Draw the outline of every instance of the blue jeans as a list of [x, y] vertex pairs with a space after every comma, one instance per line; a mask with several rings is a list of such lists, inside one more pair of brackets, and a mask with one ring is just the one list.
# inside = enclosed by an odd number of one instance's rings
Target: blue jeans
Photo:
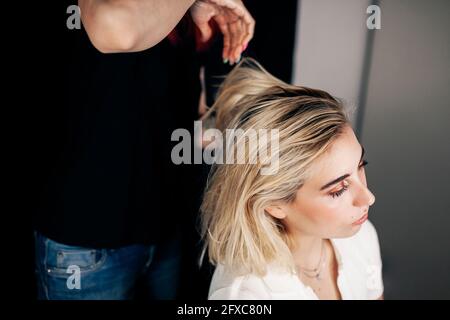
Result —
[[133, 299], [137, 282], [142, 281], [150, 299], [161, 300], [175, 299], [177, 294], [181, 257], [180, 244], [177, 238], [161, 245], [132, 245], [114, 249], [95, 249], [66, 245], [52, 240], [36, 232], [35, 236], [36, 268], [38, 299], [43, 300], [65, 300], [69, 299], [82, 300], [118, 300]]

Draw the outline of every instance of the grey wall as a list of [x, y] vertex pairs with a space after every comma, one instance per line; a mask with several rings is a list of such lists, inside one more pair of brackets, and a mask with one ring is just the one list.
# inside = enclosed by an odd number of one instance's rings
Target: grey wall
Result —
[[300, 0], [297, 7], [296, 45], [294, 56], [294, 73], [293, 82], [298, 85], [302, 85], [325, 90], [334, 95], [344, 99], [348, 107], [350, 120], [355, 121], [355, 110], [358, 105], [360, 83], [364, 58], [366, 34], [366, 10], [369, 4], [369, 0]]
[[376, 196], [376, 202], [371, 211], [371, 219], [377, 227], [381, 244], [384, 263], [385, 298], [411, 299], [450, 298], [450, 80], [450, 0], [421, 1], [417, 0], [380, 0], [381, 16], [381, 30], [376, 30], [375, 34], [362, 130], [362, 141], [365, 146], [369, 163], [367, 169], [368, 181]]

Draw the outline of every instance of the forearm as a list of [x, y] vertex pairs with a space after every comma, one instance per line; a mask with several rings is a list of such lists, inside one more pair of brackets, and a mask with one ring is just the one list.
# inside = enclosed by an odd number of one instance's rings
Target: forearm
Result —
[[177, 24], [195, 0], [77, 0], [81, 11], [81, 16], [84, 27], [93, 45], [100, 51], [105, 53], [122, 52], [131, 52], [145, 50], [157, 44], [169, 34]]

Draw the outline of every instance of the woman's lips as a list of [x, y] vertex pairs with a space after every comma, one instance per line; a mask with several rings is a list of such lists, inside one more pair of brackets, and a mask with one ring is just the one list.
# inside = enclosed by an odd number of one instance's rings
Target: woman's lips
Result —
[[367, 213], [365, 214], [359, 219], [352, 224], [353, 225], [360, 225], [364, 223], [368, 218], [368, 214]]

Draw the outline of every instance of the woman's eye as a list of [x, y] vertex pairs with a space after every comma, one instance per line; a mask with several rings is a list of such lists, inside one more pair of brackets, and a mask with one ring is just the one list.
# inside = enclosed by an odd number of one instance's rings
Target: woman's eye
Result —
[[[341, 196], [348, 188], [348, 184], [343, 183], [345, 184], [343, 186], [340, 190], [333, 192], [331, 192], [330, 195], [331, 196], [334, 198]], [[360, 169], [366, 166], [369, 163], [365, 160], [364, 160], [360, 163], [359, 167]]]
[[365, 160], [363, 160], [359, 166], [359, 168], [361, 168], [367, 165], [369, 163]]
[[347, 184], [346, 186], [345, 184], [341, 189], [335, 192], [330, 193], [330, 195], [334, 198], [341, 196], [348, 188]]

